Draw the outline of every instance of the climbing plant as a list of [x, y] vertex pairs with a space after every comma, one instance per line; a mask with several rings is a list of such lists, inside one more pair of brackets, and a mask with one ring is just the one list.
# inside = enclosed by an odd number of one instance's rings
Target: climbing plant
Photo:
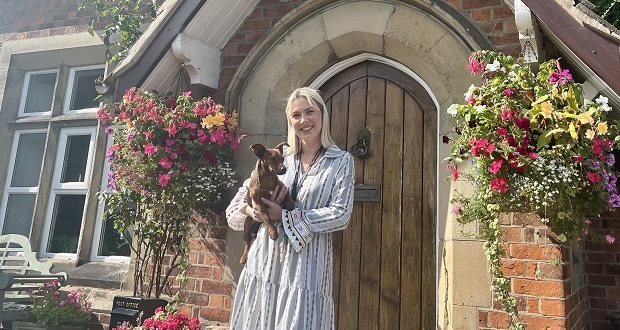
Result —
[[593, 10], [596, 13], [608, 22], [618, 29], [620, 29], [620, 0], [591, 0], [589, 1], [597, 7]]
[[131, 47], [138, 39], [143, 34], [142, 25], [151, 22], [157, 15], [158, 9], [165, 0], [78, 0], [77, 8], [79, 12], [87, 10], [94, 10], [96, 12], [89, 24], [89, 33], [94, 36], [95, 30], [102, 30], [101, 34], [106, 50], [106, 58], [109, 63], [119, 62], [126, 57]]

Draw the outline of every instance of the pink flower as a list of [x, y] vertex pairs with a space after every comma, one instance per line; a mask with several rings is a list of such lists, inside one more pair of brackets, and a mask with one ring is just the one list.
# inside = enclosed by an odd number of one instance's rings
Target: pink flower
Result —
[[598, 183], [601, 179], [601, 178], [598, 174], [591, 172], [587, 172], [586, 175], [587, 179], [591, 182], [594, 183]]
[[605, 239], [607, 243], [611, 245], [612, 243], [613, 245], [615, 241], [615, 237], [613, 235], [609, 234], [607, 234], [606, 236], [605, 234]]
[[187, 162], [183, 162], [180, 167], [180, 170], [183, 172], [187, 172], [189, 169], [189, 164]]
[[485, 67], [483, 62], [479, 61], [476, 57], [472, 56], [469, 57], [468, 67], [472, 75], [473, 74], [477, 74], [483, 72]]
[[494, 160], [491, 165], [490, 164], [489, 171], [493, 174], [497, 174], [501, 168], [504, 162], [504, 160], [500, 158], [501, 159]]
[[175, 144], [177, 142], [173, 139], [166, 139], [166, 144], [167, 146], [171, 146]]
[[158, 148], [151, 143], [147, 143], [144, 148], [144, 153], [148, 155], [152, 155], [156, 153], [158, 150]]
[[453, 214], [457, 214], [457, 215], [462, 213], [462, 211], [461, 207], [457, 206], [454, 206], [451, 210], [451, 211]]
[[460, 173], [459, 172], [457, 167], [455, 166], [451, 166], [450, 168], [452, 179], [453, 177], [453, 181], [457, 181], [458, 178]]
[[514, 118], [514, 114], [513, 113], [508, 107], [504, 105], [501, 110], [500, 115], [500, 117], [503, 122], [506, 122], [510, 121]]
[[572, 159], [577, 162], [579, 162], [583, 161], [584, 157], [582, 155], [578, 155], [576, 156], [572, 156]]
[[187, 97], [191, 96], [191, 91], [187, 91], [182, 93], [183, 96], [187, 96]]
[[152, 132], [148, 131], [147, 131], [143, 134], [145, 134], [145, 139], [148, 140], [152, 139], [154, 136], [154, 134]]
[[501, 127], [503, 128], [498, 128], [496, 131], [496, 133], [500, 136], [505, 136], [508, 132], [508, 130], [509, 129]]
[[585, 224], [590, 225], [592, 224], [592, 221], [589, 219], [585, 219], [584, 222]]
[[161, 187], [165, 187], [168, 185], [170, 178], [170, 174], [168, 173], [164, 173], [166, 174], [161, 174], [160, 173], [158, 182]]
[[504, 89], [503, 91], [503, 95], [508, 97], [512, 95], [513, 93], [514, 92], [510, 89]]
[[490, 187], [492, 191], [497, 191], [501, 193], [503, 193], [507, 191], [507, 188], [506, 179], [502, 178], [496, 178], [490, 181]]
[[168, 169], [172, 168], [173, 164], [172, 160], [167, 157], [164, 157], [159, 163], [163, 168]]
[[213, 166], [217, 164], [217, 160], [216, 156], [212, 153], [210, 151], [206, 150], [203, 154], [203, 158], [207, 161], [209, 165]]
[[174, 124], [164, 130], [167, 131], [170, 137], [175, 136], [178, 131], [178, 127]]

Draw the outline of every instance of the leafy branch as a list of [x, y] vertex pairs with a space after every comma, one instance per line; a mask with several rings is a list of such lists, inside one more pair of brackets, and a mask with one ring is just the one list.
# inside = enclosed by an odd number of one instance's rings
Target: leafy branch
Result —
[[78, 12], [93, 8], [97, 13], [89, 23], [89, 33], [94, 36], [95, 31], [102, 27], [102, 36], [104, 44], [106, 48], [106, 58], [109, 64], [119, 62], [128, 55], [129, 50], [142, 34], [141, 28], [142, 24], [149, 23], [157, 16], [157, 12], [164, 0], [79, 0], [77, 7]]

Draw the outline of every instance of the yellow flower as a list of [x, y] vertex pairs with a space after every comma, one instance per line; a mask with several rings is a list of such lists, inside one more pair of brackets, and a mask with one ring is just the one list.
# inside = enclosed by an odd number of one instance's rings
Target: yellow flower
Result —
[[549, 102], [543, 102], [540, 106], [542, 115], [546, 118], [551, 118], [553, 114], [553, 105]]
[[553, 87], [552, 90], [552, 95], [553, 97], [557, 97], [557, 96], [559, 92], [557, 88], [558, 87]]
[[563, 93], [562, 91], [561, 97], [562, 95], [562, 99], [566, 100], [569, 96], [569, 92], [568, 91], [564, 91]]
[[214, 127], [222, 126], [224, 124], [225, 118], [225, 114], [221, 112], [219, 112], [214, 115], [209, 115], [204, 117], [201, 124], [206, 129], [210, 129]]
[[608, 126], [607, 126], [606, 122], [599, 122], [597, 126], [597, 132], [600, 134], [606, 134], [608, 130]]
[[229, 120], [229, 125], [232, 127], [236, 127], [237, 125], [238, 116], [237, 112], [233, 112]]
[[128, 119], [126, 119], [125, 122], [127, 128], [131, 129], [133, 125], [132, 126], [132, 122]]
[[589, 139], [593, 139], [595, 135], [595, 132], [593, 130], [589, 129], [586, 132], [586, 137]]
[[581, 124], [587, 124], [592, 122], [593, 120], [593, 119], [590, 114], [591, 113], [585, 112], [580, 114], [579, 113], [578, 120], [579, 120]]

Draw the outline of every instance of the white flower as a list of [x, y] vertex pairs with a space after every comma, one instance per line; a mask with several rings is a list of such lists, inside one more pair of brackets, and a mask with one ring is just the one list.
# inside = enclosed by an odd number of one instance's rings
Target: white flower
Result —
[[490, 71], [491, 72], [498, 71], [501, 65], [500, 64], [497, 60], [497, 59], [492, 63], [490, 63], [486, 65], [486, 70]]
[[453, 104], [447, 109], [447, 113], [453, 116], [454, 118], [457, 114], [457, 104]]
[[479, 106], [475, 106], [475, 108], [476, 112], [481, 113], [485, 111], [486, 107], [486, 105], [477, 105]]
[[611, 111], [613, 109], [607, 104], [602, 104], [600, 108], [604, 111], [607, 112]]
[[468, 89], [466, 93], [464, 95], [465, 99], [469, 99], [472, 95], [476, 87], [472, 84]]
[[602, 95], [599, 96], [599, 97], [595, 99], [596, 102], [602, 105], [604, 105], [608, 104], [608, 98]]

